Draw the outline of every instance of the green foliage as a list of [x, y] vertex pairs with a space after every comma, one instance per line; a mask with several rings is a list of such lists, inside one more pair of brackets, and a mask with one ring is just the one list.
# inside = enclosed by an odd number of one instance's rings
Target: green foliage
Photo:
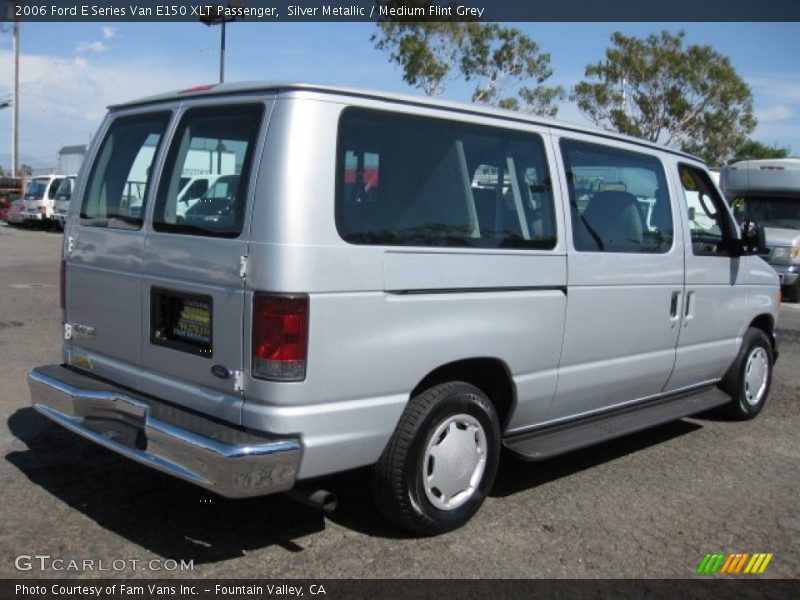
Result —
[[737, 146], [733, 155], [729, 160], [729, 164], [735, 162], [743, 160], [785, 158], [789, 156], [791, 151], [791, 147], [780, 147], [776, 145], [766, 145], [753, 139], [747, 139]]
[[[557, 101], [566, 95], [561, 86], [549, 87], [542, 85], [552, 74], [549, 54], [541, 52], [535, 41], [518, 29], [505, 27], [495, 23], [439, 21], [433, 22], [414, 22], [395, 20], [378, 22], [379, 32], [371, 37], [376, 49], [389, 53], [389, 60], [402, 68], [404, 81], [431, 96], [439, 95], [444, 91], [448, 82], [459, 78], [475, 84], [471, 101], [516, 110], [522, 109], [536, 114], [554, 116], [557, 111]], [[533, 88], [525, 84], [531, 80], [536, 83]]]
[[586, 78], [573, 88], [572, 97], [581, 111], [597, 125], [651, 141], [665, 143], [700, 156], [710, 164], [722, 164], [755, 128], [756, 120], [753, 114], [753, 100], [750, 88], [734, 69], [729, 59], [709, 46], [692, 45], [684, 46], [684, 32], [673, 33], [664, 31], [643, 38], [629, 37], [619, 32], [612, 34], [612, 45], [606, 51], [606, 60], [586, 66]]

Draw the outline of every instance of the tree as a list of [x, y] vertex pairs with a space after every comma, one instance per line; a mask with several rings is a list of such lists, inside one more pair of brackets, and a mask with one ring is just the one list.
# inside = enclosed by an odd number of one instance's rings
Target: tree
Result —
[[663, 31], [643, 38], [629, 37], [617, 31], [612, 36], [612, 45], [606, 51], [606, 60], [586, 66], [585, 79], [573, 88], [572, 98], [583, 113], [597, 125], [651, 141], [667, 144], [698, 155], [711, 164], [722, 164], [755, 128], [752, 91], [732, 66], [729, 59], [709, 46], [693, 45], [683, 46], [685, 32], [672, 33]]
[[28, 177], [32, 176], [33, 172], [33, 168], [29, 165], [25, 164], [21, 164], [17, 169], [17, 177]]
[[[379, 22], [379, 33], [374, 34], [371, 39], [378, 50], [389, 52], [389, 60], [402, 68], [404, 81], [432, 97], [443, 93], [448, 82], [459, 79], [475, 83], [471, 101], [517, 110], [523, 109], [536, 114], [555, 116], [557, 109], [556, 101], [566, 96], [561, 86], [549, 87], [542, 85], [552, 74], [549, 54], [541, 52], [535, 41], [518, 29], [501, 26], [495, 23], [441, 21], [433, 22], [416, 22], [388, 20]], [[532, 79], [536, 87], [524, 85]]]
[[791, 151], [791, 147], [780, 147], [776, 145], [766, 145], [753, 139], [747, 139], [737, 146], [733, 155], [729, 160], [729, 164], [735, 162], [743, 160], [784, 158], [788, 157]]

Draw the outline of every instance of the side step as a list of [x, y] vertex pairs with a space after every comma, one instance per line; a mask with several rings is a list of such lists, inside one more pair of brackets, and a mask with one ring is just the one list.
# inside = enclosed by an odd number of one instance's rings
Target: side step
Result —
[[525, 460], [538, 461], [679, 419], [728, 403], [732, 398], [718, 388], [714, 387], [702, 391], [665, 398], [618, 410], [605, 414], [514, 436], [504, 440], [505, 447], [509, 450]]

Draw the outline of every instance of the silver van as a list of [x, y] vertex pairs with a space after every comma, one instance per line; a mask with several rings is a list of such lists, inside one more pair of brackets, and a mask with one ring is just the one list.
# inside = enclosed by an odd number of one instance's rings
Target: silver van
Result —
[[[313, 488], [317, 477], [371, 465], [376, 503], [389, 519], [421, 535], [457, 528], [475, 513], [492, 487], [501, 448], [533, 462], [716, 407], [736, 419], [754, 418], [765, 404], [777, 351], [778, 277], [757, 254], [763, 241], [756, 223], [737, 224], [702, 162], [686, 154], [630, 138], [512, 112], [378, 92], [301, 84], [229, 84], [196, 88], [112, 107], [90, 149], [70, 204], [63, 246], [63, 363], [36, 368], [28, 375], [33, 405], [39, 412], [81, 436], [154, 468], [231, 498]], [[195, 150], [208, 152], [219, 178], [182, 217], [178, 204], [185, 168]], [[134, 186], [143, 203], [134, 213], [129, 199]]]

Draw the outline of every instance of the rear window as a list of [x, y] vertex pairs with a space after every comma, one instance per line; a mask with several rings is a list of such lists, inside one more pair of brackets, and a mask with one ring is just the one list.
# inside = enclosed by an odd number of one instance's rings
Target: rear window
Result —
[[170, 117], [169, 111], [118, 118], [112, 123], [103, 141], [95, 159], [81, 207], [81, 221], [82, 225], [127, 229], [137, 229], [141, 227], [145, 203], [151, 180], [151, 170]]
[[340, 235], [350, 243], [363, 244], [535, 249], [552, 249], [557, 242], [551, 182], [542, 140], [538, 135], [445, 120], [347, 108], [340, 119], [337, 167], [336, 221]]
[[[181, 120], [168, 154], [154, 209], [153, 226], [156, 231], [193, 235], [224, 237], [237, 237], [241, 232], [244, 218], [246, 197], [253, 152], [263, 113], [263, 105], [237, 105], [188, 110]], [[191, 177], [207, 175], [202, 182], [214, 181], [204, 189], [198, 186], [187, 190]]]

